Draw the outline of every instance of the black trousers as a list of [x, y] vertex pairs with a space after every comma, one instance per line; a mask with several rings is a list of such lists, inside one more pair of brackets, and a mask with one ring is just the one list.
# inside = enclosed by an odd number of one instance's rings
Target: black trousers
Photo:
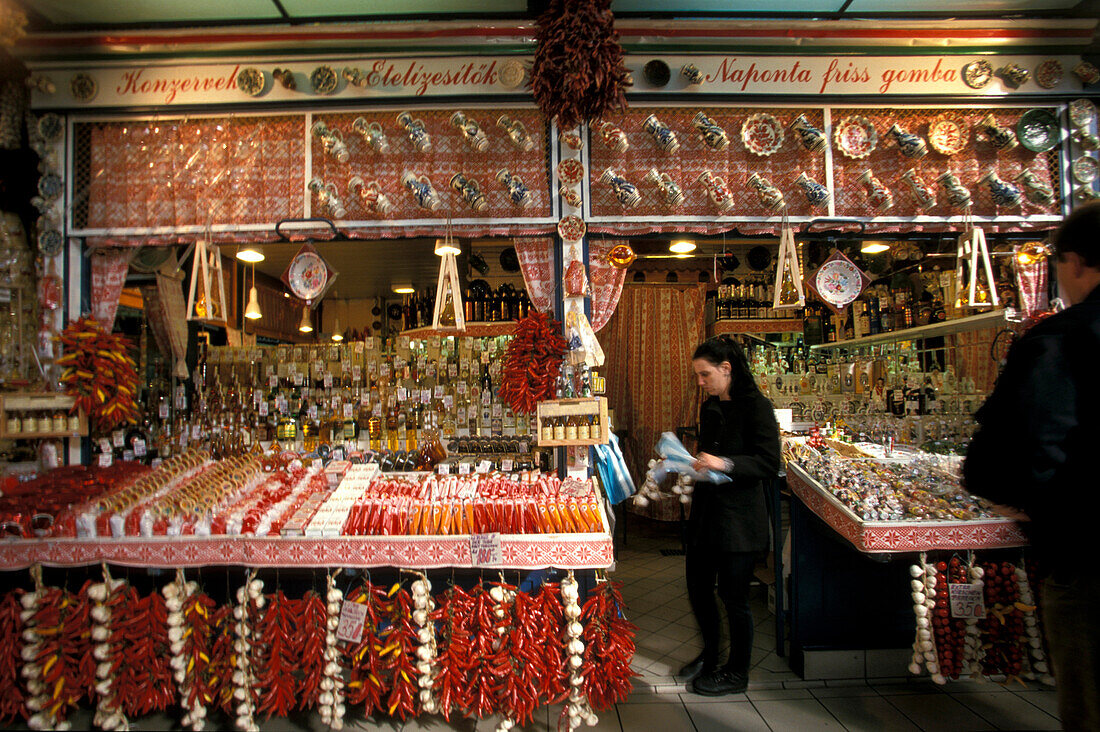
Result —
[[704, 664], [707, 669], [719, 666], [720, 638], [720, 615], [714, 590], [717, 583], [717, 596], [721, 598], [725, 606], [729, 622], [730, 654], [726, 667], [730, 672], [748, 674], [753, 640], [753, 621], [749, 600], [750, 587], [757, 554], [748, 552], [724, 552], [688, 547], [686, 555], [686, 577], [689, 599], [702, 635]]

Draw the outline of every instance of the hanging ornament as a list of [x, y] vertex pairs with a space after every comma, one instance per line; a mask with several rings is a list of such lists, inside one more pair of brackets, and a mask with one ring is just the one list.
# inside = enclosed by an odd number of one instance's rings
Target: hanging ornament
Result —
[[780, 245], [774, 287], [774, 294], [772, 308], [777, 309], [798, 309], [803, 307], [805, 303], [805, 297], [800, 266], [792, 228], [785, 223], [781, 230]]
[[815, 295], [824, 302], [835, 312], [839, 314], [850, 304], [855, 301], [870, 282], [870, 278], [849, 259], [837, 249], [819, 268], [809, 280], [808, 285]]
[[[967, 302], [968, 307], [998, 307], [1000, 302], [993, 274], [990, 256], [983, 228], [971, 226], [959, 238], [957, 247], [956, 270], [956, 282], [963, 282], [963, 265], [968, 259]], [[980, 271], [985, 273], [985, 283], [979, 283]]]
[[294, 256], [281, 276], [281, 280], [295, 296], [304, 301], [310, 306], [319, 301], [333, 284], [338, 275], [321, 256], [314, 246], [312, 242], [306, 242]]
[[213, 323], [226, 324], [226, 305], [223, 271], [219, 249], [206, 236], [195, 243], [188, 302], [187, 319]]

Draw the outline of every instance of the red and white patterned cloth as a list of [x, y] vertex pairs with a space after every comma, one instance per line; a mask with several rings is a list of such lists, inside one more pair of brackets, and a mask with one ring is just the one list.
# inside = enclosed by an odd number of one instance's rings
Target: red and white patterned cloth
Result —
[[94, 250], [91, 256], [91, 314], [108, 333], [112, 330], [120, 298], [130, 261], [135, 251], [134, 249], [106, 248]]

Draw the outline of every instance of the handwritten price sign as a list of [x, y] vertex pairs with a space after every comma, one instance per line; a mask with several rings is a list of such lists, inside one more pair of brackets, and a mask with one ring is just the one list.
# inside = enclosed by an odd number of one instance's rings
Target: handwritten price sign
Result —
[[473, 565], [480, 567], [490, 567], [501, 566], [503, 563], [501, 541], [501, 536], [498, 532], [488, 534], [473, 534], [470, 538], [470, 547]]
[[356, 644], [361, 641], [367, 612], [366, 604], [346, 601], [342, 603], [336, 634], [337, 640]]
[[981, 619], [986, 617], [986, 613], [982, 588], [968, 583], [950, 583], [948, 589], [951, 614], [952, 618], [976, 618]]

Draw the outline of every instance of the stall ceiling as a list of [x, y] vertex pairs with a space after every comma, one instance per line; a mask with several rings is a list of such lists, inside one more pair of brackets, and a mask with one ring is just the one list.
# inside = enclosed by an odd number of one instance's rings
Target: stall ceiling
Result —
[[[16, 0], [28, 13], [33, 31], [153, 25], [231, 25], [252, 23], [378, 20], [418, 17], [442, 18], [460, 16], [535, 16], [547, 4], [545, 0], [388, 0], [234, 0], [192, 0], [171, 3], [134, 0]], [[789, 0], [779, 5], [772, 0], [678, 0], [667, 2], [648, 0], [612, 0], [612, 10], [619, 15], [671, 15], [686, 18], [716, 14], [759, 17], [828, 15], [833, 18], [854, 18], [864, 15], [913, 15], [949, 17], [978, 15], [990, 17], [1063, 14], [1078, 17], [1094, 15], [1096, 0], [926, 0], [916, 3], [900, 3], [895, 0]]]

